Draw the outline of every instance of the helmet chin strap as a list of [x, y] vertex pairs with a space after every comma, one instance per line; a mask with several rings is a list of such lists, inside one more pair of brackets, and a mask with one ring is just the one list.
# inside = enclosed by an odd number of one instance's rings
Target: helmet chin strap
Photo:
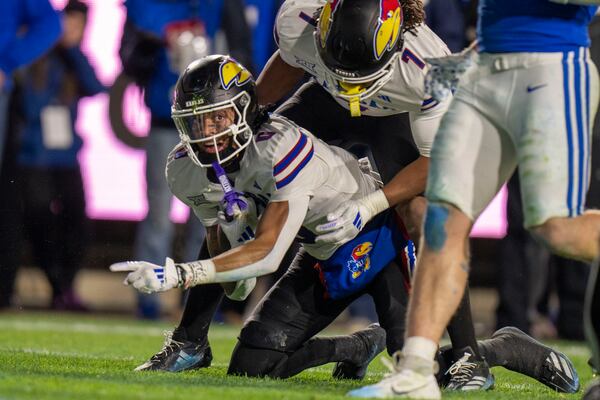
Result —
[[339, 82], [339, 85], [345, 90], [341, 93], [350, 97], [348, 102], [352, 118], [353, 117], [361, 117], [360, 102], [360, 94], [367, 89], [360, 84], [352, 84], [343, 82]]

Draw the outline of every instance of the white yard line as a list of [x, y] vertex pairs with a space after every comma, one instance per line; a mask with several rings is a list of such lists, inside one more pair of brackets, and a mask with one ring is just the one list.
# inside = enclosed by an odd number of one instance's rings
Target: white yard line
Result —
[[[109, 324], [81, 323], [38, 321], [37, 321], [0, 320], [0, 331], [4, 330], [25, 331], [40, 331], [57, 332], [74, 333], [72, 332], [108, 335], [122, 335], [145, 336], [154, 337], [161, 336], [166, 329], [155, 327], [144, 327], [121, 324], [107, 325]], [[218, 330], [210, 332], [209, 339], [222, 339], [234, 337], [237, 333], [234, 329], [230, 330]]]
[[41, 349], [33, 348], [4, 348], [0, 347], [0, 351], [14, 352], [47, 356], [69, 357], [76, 358], [80, 358], [98, 360], [108, 360], [131, 361], [135, 359], [135, 358], [131, 356], [126, 357], [114, 356], [105, 356], [97, 355], [75, 352], [69, 352], [55, 351], [39, 348]]

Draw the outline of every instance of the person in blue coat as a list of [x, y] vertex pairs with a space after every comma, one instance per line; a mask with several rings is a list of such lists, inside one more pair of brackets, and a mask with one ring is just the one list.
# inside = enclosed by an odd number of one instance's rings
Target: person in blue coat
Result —
[[8, 108], [13, 85], [12, 78], [13, 72], [19, 67], [29, 64], [49, 50], [60, 36], [61, 28], [58, 14], [52, 7], [48, 0], [2, 0], [0, 4], [0, 68], [0, 172], [0, 194], [0, 253], [2, 257], [0, 264], [0, 272], [3, 277], [0, 283], [0, 308], [9, 306], [12, 294], [17, 260], [10, 254], [15, 254], [14, 247], [15, 197], [11, 194], [15, 190], [14, 180], [9, 176], [12, 170], [14, 157], [5, 157], [7, 140], [6, 134], [9, 117]]
[[83, 182], [77, 156], [83, 142], [76, 132], [75, 124], [79, 99], [83, 97], [96, 95], [104, 90], [87, 58], [79, 48], [86, 22], [87, 6], [78, 0], [70, 0], [64, 10], [62, 17], [64, 32], [58, 44], [46, 55], [31, 65], [17, 78], [18, 92], [18, 108], [22, 122], [19, 130], [20, 144], [17, 157], [25, 233], [31, 243], [35, 263], [45, 271], [52, 289], [52, 309], [83, 310], [84, 307], [73, 289], [73, 281], [84, 254], [87, 234], [87, 223]]

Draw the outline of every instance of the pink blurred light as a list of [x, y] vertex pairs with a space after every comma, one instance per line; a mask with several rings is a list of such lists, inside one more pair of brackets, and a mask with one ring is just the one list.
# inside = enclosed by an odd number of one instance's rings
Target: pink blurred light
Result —
[[[80, 156], [86, 191], [88, 217], [100, 219], [141, 220], [148, 210], [145, 196], [144, 159], [144, 151], [131, 149], [116, 139], [108, 121], [108, 95], [100, 95], [80, 101], [77, 128], [85, 143]], [[86, 0], [89, 7], [88, 25], [82, 48], [88, 56], [100, 79], [105, 85], [110, 86], [121, 69], [118, 51], [125, 15], [122, 0]], [[502, 238], [506, 233], [506, 218], [505, 213], [506, 192], [504, 188], [475, 224], [472, 237], [483, 237]], [[126, 94], [124, 117], [134, 131], [142, 136], [149, 128], [149, 114], [141, 102], [141, 93], [130, 88]], [[185, 221], [189, 211], [185, 205], [175, 199], [171, 212], [171, 218], [177, 222]], [[63, 8], [68, 0], [50, 0], [57, 9]]]
[[[104, 94], [82, 100], [79, 105], [79, 114], [77, 124], [77, 130], [84, 140], [84, 146], [79, 154], [86, 191], [87, 213], [90, 218], [126, 220], [141, 220], [147, 212], [147, 205], [145, 195], [144, 160], [144, 151], [129, 148], [117, 139], [111, 129], [108, 119], [108, 96]], [[88, 56], [100, 79], [105, 85], [110, 86], [121, 70], [118, 51], [125, 15], [125, 11], [121, 0], [86, 0], [89, 7], [88, 24], [81, 48]], [[145, 107], [140, 106], [141, 94], [128, 89], [124, 113], [126, 121], [130, 122], [133, 130], [143, 135], [149, 128], [149, 114]], [[170, 216], [176, 223], [187, 220], [188, 208], [175, 199]], [[52, 0], [53, 5], [60, 10], [65, 6], [66, 0]]]

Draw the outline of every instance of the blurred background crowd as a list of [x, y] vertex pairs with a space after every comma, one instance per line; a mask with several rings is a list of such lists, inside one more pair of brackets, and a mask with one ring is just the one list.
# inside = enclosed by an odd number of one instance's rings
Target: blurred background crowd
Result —
[[[131, 258], [161, 264], [167, 256], [183, 261], [196, 259], [205, 234], [202, 225], [180, 204], [174, 203], [164, 178], [165, 157], [180, 139], [170, 118], [170, 95], [178, 75], [191, 60], [213, 53], [229, 53], [257, 75], [275, 49], [272, 28], [281, 0], [3, 0], [0, 4], [0, 210], [0, 310], [35, 308], [83, 312], [130, 312], [141, 318], [156, 319], [178, 311], [180, 297], [140, 296], [128, 292], [105, 268], [112, 262]], [[518, 182], [516, 176], [508, 184], [508, 195], [502, 196], [490, 224], [501, 228], [478, 234], [473, 240], [472, 286], [482, 295], [473, 305], [492, 303], [485, 310], [486, 330], [512, 324], [537, 337], [582, 340], [582, 309], [589, 266], [550, 255], [523, 230]], [[453, 52], [460, 51], [475, 38], [476, 0], [425, 0], [427, 23], [448, 45]], [[248, 303], [224, 302], [219, 318], [236, 324], [275, 278], [265, 277]], [[588, 207], [600, 207], [600, 146], [593, 146], [592, 186], [588, 198]], [[376, 318], [369, 299], [360, 299], [350, 308], [350, 321]], [[591, 25], [593, 59], [600, 62], [600, 21]], [[598, 137], [598, 122], [593, 136]]]

